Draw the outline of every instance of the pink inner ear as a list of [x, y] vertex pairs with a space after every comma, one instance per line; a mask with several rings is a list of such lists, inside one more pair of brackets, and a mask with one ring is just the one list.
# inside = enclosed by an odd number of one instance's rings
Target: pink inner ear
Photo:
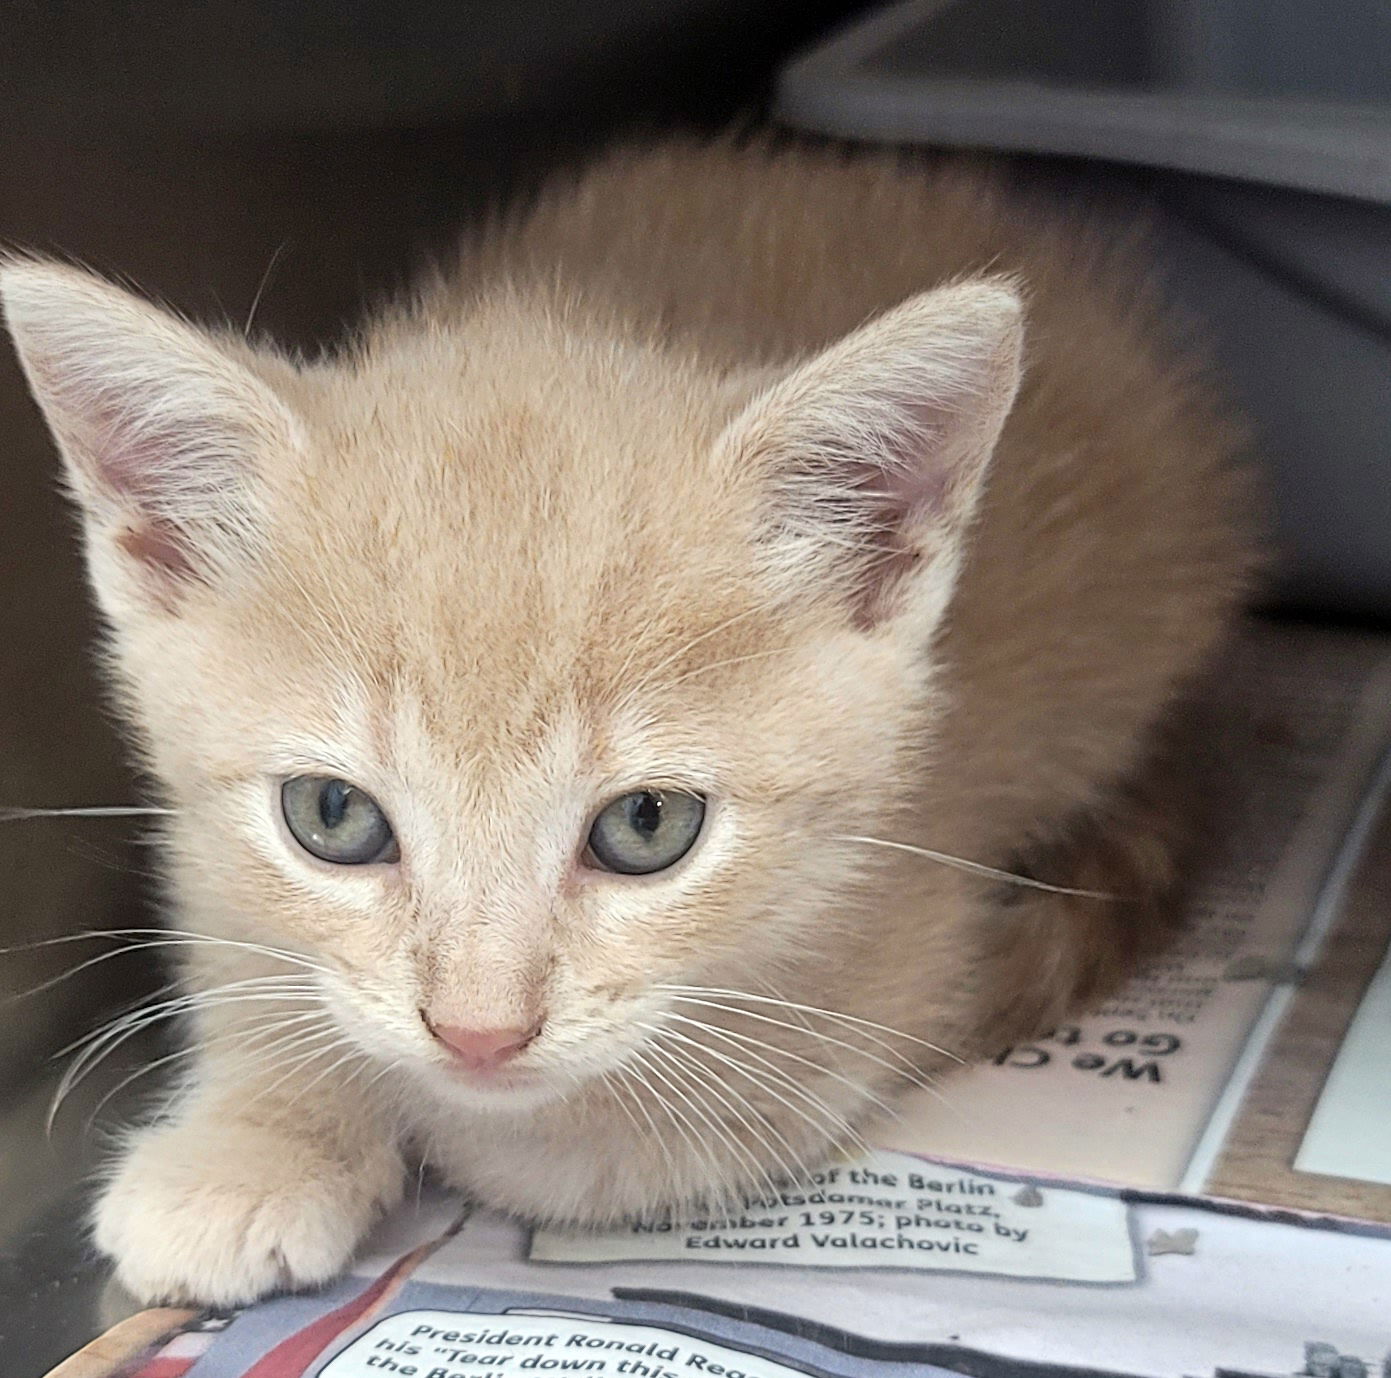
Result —
[[40, 359], [33, 364], [41, 386], [59, 400], [61, 409], [77, 421], [90, 438], [87, 449], [97, 479], [115, 495], [143, 505], [159, 500], [162, 483], [167, 482], [173, 468], [170, 458], [186, 452], [197, 438], [195, 423], [186, 423], [185, 434], [165, 420], [158, 427], [142, 426], [138, 412], [113, 395], [113, 390], [72, 378]]
[[194, 332], [133, 303], [102, 303], [94, 285], [87, 294], [56, 290], [21, 343], [32, 384], [66, 460], [73, 493], [85, 509], [89, 529], [115, 553], [167, 585], [190, 577], [211, 581], [250, 538], [251, 452], [264, 435], [278, 437], [279, 422], [289, 419], [249, 373]]
[[859, 497], [882, 510], [884, 522], [893, 525], [909, 524], [917, 517], [940, 515], [948, 504], [951, 478], [945, 467], [917, 460], [911, 468], [887, 469], [875, 464], [856, 461], [847, 467], [849, 485]]
[[186, 548], [169, 524], [153, 519], [144, 525], [127, 527], [116, 540], [123, 551], [158, 574], [175, 579], [189, 577], [194, 572]]
[[196, 573], [187, 534], [173, 521], [158, 513], [171, 481], [187, 484], [187, 475], [178, 472], [178, 456], [187, 454], [196, 438], [196, 424], [187, 423], [182, 434], [167, 422], [157, 428], [142, 428], [137, 420], [100, 394], [82, 399], [81, 415], [95, 434], [90, 453], [96, 476], [109, 492], [135, 511], [116, 539], [120, 549], [158, 576], [171, 580], [185, 579]]
[[902, 465], [890, 475], [891, 487], [907, 514], [917, 512], [941, 513], [946, 505], [953, 476], [949, 440], [952, 417], [940, 403], [913, 402], [904, 409], [909, 421], [899, 445], [905, 446]]
[[902, 581], [923, 558], [912, 529], [919, 520], [942, 516], [950, 504], [954, 476], [948, 436], [949, 422], [941, 406], [931, 403], [910, 403], [901, 408], [902, 421], [885, 440], [880, 462], [857, 459], [845, 463], [842, 472], [856, 505], [873, 511], [871, 531], [855, 601], [855, 617], [860, 626], [871, 627], [884, 617]]
[[167, 479], [169, 471], [168, 454], [178, 449], [179, 441], [165, 430], [152, 434], [142, 434], [136, 423], [110, 406], [95, 406], [89, 412], [96, 435], [94, 458], [100, 477], [115, 494], [133, 499], [139, 505], [158, 498], [161, 477]]
[[160, 484], [170, 479], [168, 456], [179, 447], [179, 438], [164, 431], [143, 435], [128, 421], [120, 420], [110, 408], [97, 411], [98, 435], [94, 458], [100, 477], [113, 493], [135, 507], [138, 513], [116, 539], [122, 551], [164, 580], [183, 580], [195, 574], [187, 535], [173, 522], [152, 512], [161, 498]]
[[855, 590], [854, 613], [857, 624], [867, 630], [882, 619], [896, 589], [921, 558], [907, 531], [913, 515], [939, 500], [946, 483], [931, 470], [890, 471], [876, 465], [857, 462], [850, 466], [856, 501], [874, 507], [874, 521], [864, 545], [864, 559]]
[[942, 407], [932, 403], [905, 403], [900, 409], [902, 421], [885, 437], [877, 460], [853, 459], [843, 465], [848, 484], [859, 500], [868, 501], [880, 510], [885, 527], [900, 528], [920, 517], [941, 515], [949, 501], [953, 477], [951, 448]]

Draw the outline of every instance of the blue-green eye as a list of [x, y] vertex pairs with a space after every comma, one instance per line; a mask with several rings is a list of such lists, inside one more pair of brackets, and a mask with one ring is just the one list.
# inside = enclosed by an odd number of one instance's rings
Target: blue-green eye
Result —
[[598, 868], [626, 875], [652, 874], [671, 867], [691, 850], [702, 830], [706, 807], [704, 799], [695, 794], [649, 789], [624, 794], [611, 802], [596, 816], [589, 834], [586, 860]]
[[400, 855], [391, 826], [380, 806], [368, 793], [338, 778], [303, 776], [287, 779], [281, 787], [281, 807], [288, 829], [299, 845], [316, 858], [339, 865], [357, 865], [397, 861]]

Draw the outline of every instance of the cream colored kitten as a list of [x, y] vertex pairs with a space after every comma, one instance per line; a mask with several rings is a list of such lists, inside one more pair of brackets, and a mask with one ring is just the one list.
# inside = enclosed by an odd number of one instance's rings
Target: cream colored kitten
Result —
[[[341, 357], [308, 364], [189, 326], [85, 273], [45, 261], [12, 260], [0, 276], [9, 326], [68, 465], [122, 701], [171, 808], [166, 849], [174, 926], [208, 938], [181, 949], [197, 1062], [165, 1115], [133, 1137], [98, 1206], [95, 1237], [137, 1295], [231, 1303], [333, 1276], [419, 1157], [484, 1202], [537, 1219], [602, 1221], [763, 1186], [853, 1146], [893, 1097], [1094, 994], [1159, 930], [1173, 869], [1172, 812], [1146, 774], [1157, 728], [1230, 619], [1250, 564], [1231, 436], [1183, 365], [1162, 353], [1143, 297], [1076, 228], [1015, 205], [975, 172], [815, 153], [674, 146], [609, 159], [473, 249], [408, 307], [376, 319]], [[1048, 881], [1123, 894], [1121, 901], [1009, 887], [885, 843], [934, 849], [1000, 867], [1031, 858]]]

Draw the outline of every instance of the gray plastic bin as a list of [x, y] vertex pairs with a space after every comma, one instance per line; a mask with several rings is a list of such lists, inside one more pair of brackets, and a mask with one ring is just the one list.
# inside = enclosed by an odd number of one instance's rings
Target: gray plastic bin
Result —
[[841, 137], [1088, 160], [1047, 167], [1068, 194], [1114, 200], [1118, 184], [1140, 197], [1155, 226], [1159, 264], [1180, 304], [1200, 319], [1233, 389], [1257, 426], [1259, 447], [1270, 473], [1283, 556], [1282, 601], [1312, 610], [1391, 617], [1391, 3], [1366, 0], [1313, 5], [1297, 0], [912, 0], [874, 13], [791, 64], [780, 79], [777, 110], [785, 124]]

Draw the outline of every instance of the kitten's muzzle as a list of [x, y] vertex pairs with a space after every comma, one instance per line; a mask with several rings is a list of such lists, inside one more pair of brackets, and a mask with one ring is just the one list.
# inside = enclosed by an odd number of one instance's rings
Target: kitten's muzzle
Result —
[[528, 1027], [502, 1027], [478, 1029], [455, 1025], [435, 1025], [424, 1015], [427, 1026], [436, 1040], [448, 1050], [455, 1060], [472, 1073], [487, 1073], [502, 1067], [533, 1042], [541, 1032], [541, 1022]]

